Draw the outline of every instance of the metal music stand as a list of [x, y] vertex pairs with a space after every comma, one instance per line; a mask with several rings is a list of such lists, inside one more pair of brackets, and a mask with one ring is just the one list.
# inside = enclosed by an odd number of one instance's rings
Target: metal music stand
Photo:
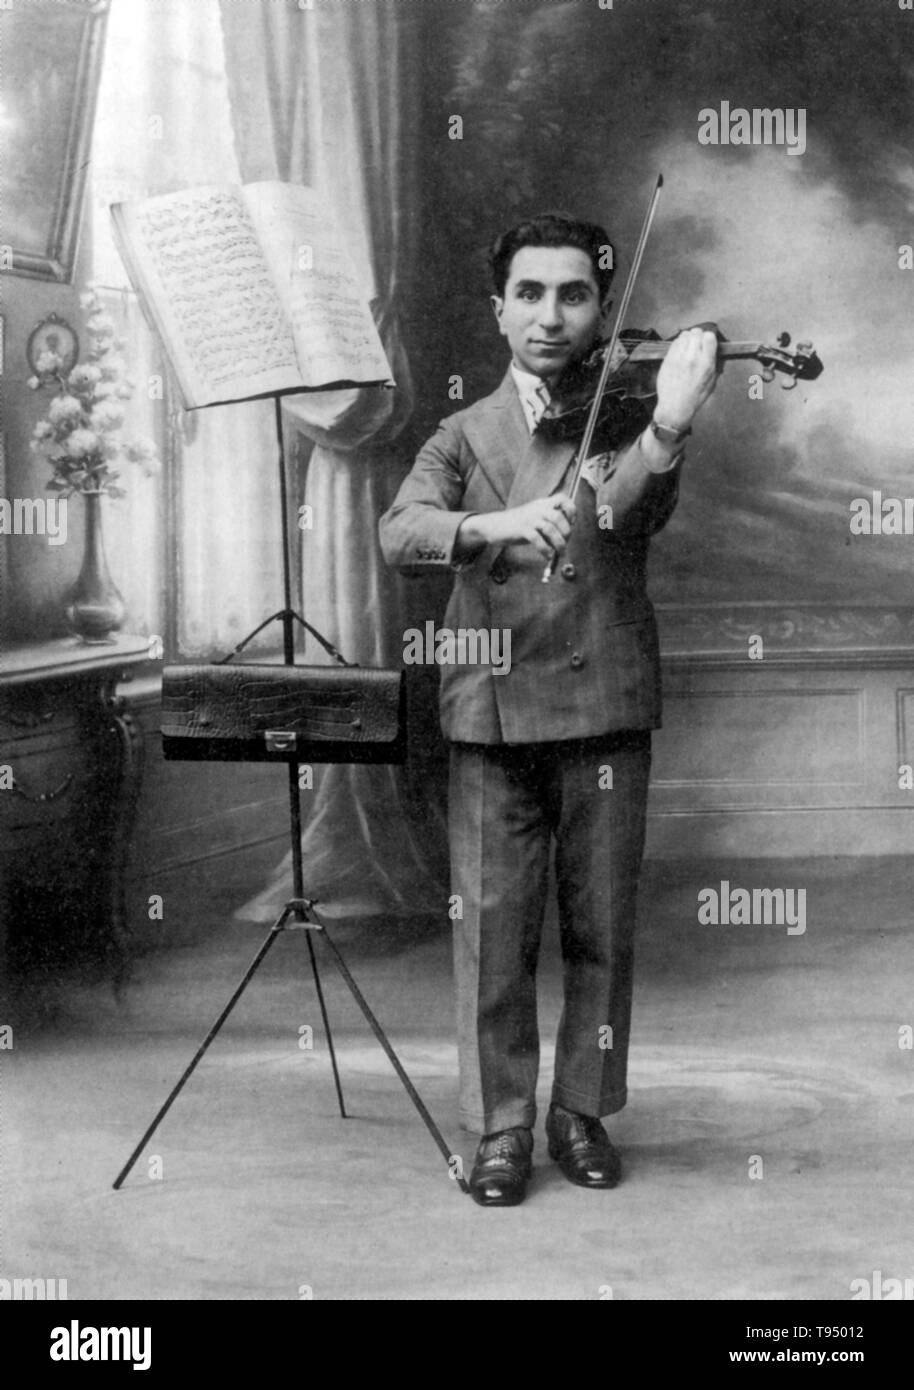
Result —
[[[347, 1118], [333, 1041], [312, 938], [315, 932], [323, 939], [339, 972], [448, 1165], [449, 1172], [466, 1195], [470, 1190], [458, 1167], [452, 1167], [453, 1155], [435, 1122], [423, 1102], [314, 907], [314, 902], [305, 895], [301, 843], [301, 805], [296, 756], [290, 754], [288, 762], [290, 829], [293, 876], [293, 896], [286, 903], [251, 962], [191, 1060], [113, 1183], [115, 1191], [120, 1188], [157, 1128], [215, 1038], [279, 934], [292, 929], [304, 930], [322, 1020], [327, 1038], [340, 1115]], [[292, 574], [288, 520], [287, 475], [281, 404], [281, 393], [272, 393], [277, 437], [281, 512], [284, 608], [266, 619], [235, 648], [234, 656], [271, 622], [282, 621], [285, 666], [295, 665], [294, 623], [310, 630], [304, 619], [292, 608]]]

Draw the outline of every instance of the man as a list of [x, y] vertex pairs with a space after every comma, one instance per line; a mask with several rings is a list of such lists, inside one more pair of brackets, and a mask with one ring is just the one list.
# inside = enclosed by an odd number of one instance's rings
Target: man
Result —
[[[667, 522], [675, 504], [685, 435], [717, 382], [716, 334], [695, 327], [676, 337], [659, 371], [652, 424], [622, 448], [588, 460], [575, 504], [565, 490], [576, 444], [552, 440], [537, 423], [560, 376], [591, 349], [605, 327], [611, 272], [602, 265], [609, 242], [601, 226], [545, 214], [506, 231], [491, 251], [494, 317], [513, 354], [506, 376], [493, 395], [445, 419], [421, 452], [379, 528], [385, 558], [404, 571], [450, 565], [457, 573], [444, 627], [487, 632], [511, 653], [510, 668], [453, 663], [442, 666], [440, 716], [450, 750], [449, 827], [453, 892], [461, 917], [454, 925], [462, 1124], [482, 1135], [469, 1185], [481, 1205], [502, 1206], [522, 1202], [531, 1175], [539, 1049], [534, 982], [553, 839], [564, 977], [564, 1008], [557, 1035], [554, 1082], [546, 1126], [549, 1153], [572, 1183], [595, 1188], [615, 1187], [621, 1172], [619, 1157], [599, 1119], [625, 1105], [636, 891], [643, 846], [652, 729], [660, 725], [659, 662], [655, 621], [644, 583], [649, 537]], [[554, 576], [543, 584], [544, 565], [556, 557]]]

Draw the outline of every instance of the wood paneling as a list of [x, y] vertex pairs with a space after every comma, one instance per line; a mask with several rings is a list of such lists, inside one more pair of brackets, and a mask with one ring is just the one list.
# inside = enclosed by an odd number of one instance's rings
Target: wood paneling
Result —
[[[899, 765], [914, 762], [914, 653], [908, 646], [818, 650], [807, 643], [789, 650], [770, 645], [759, 663], [709, 647], [697, 652], [669, 650], [664, 659], [664, 728], [655, 735], [647, 854], [663, 858], [694, 854], [744, 857], [908, 853], [914, 848], [914, 792], [899, 788]], [[152, 680], [127, 696], [147, 735], [147, 760], [129, 889], [136, 927], [143, 939], [192, 939], [200, 916], [193, 906], [201, 891], [221, 896], [227, 915], [262, 887], [286, 852], [288, 828], [285, 781], [281, 769], [259, 765], [163, 763], [160, 752], [158, 684]], [[164, 924], [149, 923], [145, 906], [151, 893], [170, 896]]]
[[899, 788], [899, 765], [911, 761], [914, 702], [910, 668], [907, 664], [864, 666], [836, 655], [829, 661], [794, 656], [787, 662], [768, 661], [725, 666], [709, 657], [669, 661], [665, 673], [664, 728], [655, 736], [648, 853], [661, 856], [716, 852], [751, 856], [910, 852], [914, 847], [914, 792]]

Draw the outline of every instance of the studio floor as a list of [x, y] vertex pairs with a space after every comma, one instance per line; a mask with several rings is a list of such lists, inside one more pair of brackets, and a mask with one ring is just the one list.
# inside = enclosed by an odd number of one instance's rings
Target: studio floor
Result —
[[[851, 1299], [856, 1280], [914, 1277], [914, 1052], [899, 1044], [914, 1021], [911, 862], [901, 859], [811, 860], [733, 864], [656, 862], [646, 866], [641, 897], [629, 1106], [607, 1124], [627, 1166], [624, 1182], [611, 1193], [575, 1189], [549, 1163], [542, 1132], [561, 991], [556, 933], [546, 929], [540, 975], [543, 1057], [533, 1183], [524, 1206], [483, 1210], [461, 1193], [323, 949], [319, 953], [350, 1119], [340, 1119], [302, 932], [279, 939], [230, 1019], [119, 1193], [110, 1184], [248, 963], [265, 932], [215, 908], [202, 944], [145, 954], [120, 1002], [105, 985], [68, 985], [0, 1058], [0, 1276], [66, 1279], [69, 1299], [598, 1300]], [[338, 924], [332, 934], [452, 1149], [470, 1167], [476, 1140], [458, 1129], [449, 939], [446, 929]], [[745, 886], [805, 887], [807, 932], [790, 936], [783, 926], [698, 926], [696, 892], [723, 879]]]

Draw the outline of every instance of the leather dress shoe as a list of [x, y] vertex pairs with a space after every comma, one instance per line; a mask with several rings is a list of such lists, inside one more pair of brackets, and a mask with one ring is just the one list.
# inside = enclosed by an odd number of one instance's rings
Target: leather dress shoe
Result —
[[574, 1184], [586, 1187], [603, 1189], [615, 1187], [621, 1178], [621, 1160], [598, 1118], [572, 1112], [553, 1104], [548, 1111], [546, 1123], [549, 1156], [556, 1161], [567, 1179]]
[[523, 1201], [532, 1171], [533, 1134], [529, 1128], [514, 1127], [484, 1136], [479, 1145], [469, 1183], [471, 1195], [478, 1204], [486, 1206], [507, 1206], [516, 1205]]

